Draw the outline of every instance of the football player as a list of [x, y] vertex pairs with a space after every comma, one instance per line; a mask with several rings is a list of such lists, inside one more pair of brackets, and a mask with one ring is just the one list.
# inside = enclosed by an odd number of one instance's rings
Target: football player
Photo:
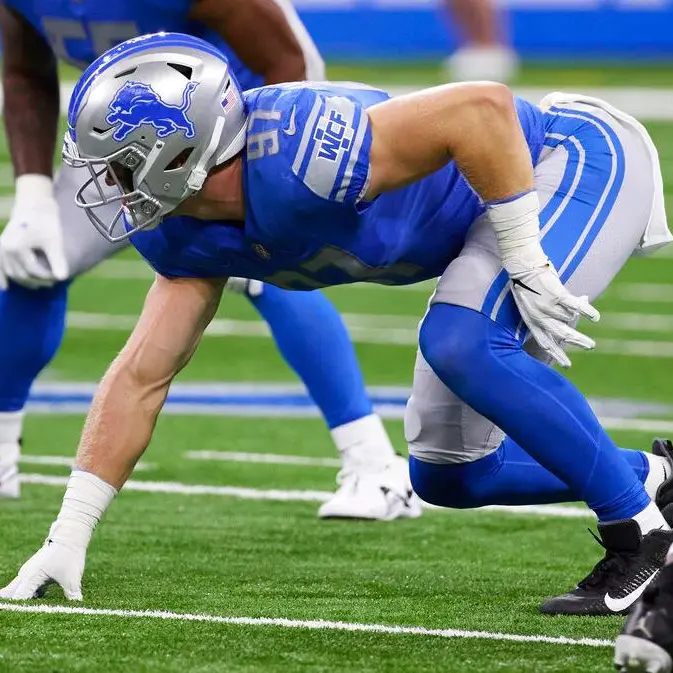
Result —
[[496, 6], [494, 0], [444, 0], [448, 21], [455, 24], [458, 31], [461, 45], [445, 62], [445, 68], [451, 80], [455, 81], [486, 80], [509, 82], [515, 77], [519, 66], [517, 54], [509, 44], [506, 35], [505, 20], [502, 9]]
[[666, 564], [654, 581], [645, 590], [641, 599], [636, 603], [628, 617], [621, 634], [616, 641], [614, 664], [616, 669], [622, 673], [671, 673], [673, 669], [673, 546], [669, 551]]
[[[73, 202], [82, 177], [66, 165], [52, 181], [52, 166], [59, 111], [59, 90], [56, 57], [83, 68], [113, 45], [139, 34], [161, 30], [179, 30], [204, 37], [227, 53], [232, 70], [242, 87], [304, 79], [325, 79], [322, 59], [288, 0], [128, 0], [61, 2], [57, 0], [6, 0], [0, 6], [3, 55], [4, 117], [16, 179], [16, 200], [9, 222], [0, 238], [0, 326], [0, 496], [19, 496], [18, 460], [24, 410], [31, 384], [57, 352], [64, 330], [69, 282], [127, 245], [123, 242], [111, 244], [99, 236]], [[292, 293], [258, 282], [234, 281], [266, 321], [285, 360], [296, 371], [321, 410], [342, 458], [338, 492], [318, 510], [321, 517], [350, 517], [388, 520], [407, 515], [418, 516], [421, 510], [410, 489], [406, 461], [396, 455], [379, 417], [374, 414], [348, 334], [336, 310], [320, 292]], [[339, 366], [340, 376], [331, 377], [331, 366]], [[390, 481], [397, 496], [391, 500]]]
[[514, 98], [505, 85], [489, 83], [449, 85], [394, 99], [379, 90], [349, 84], [303, 83], [265, 87], [241, 94], [224, 55], [193, 36], [161, 34], [129, 41], [90, 65], [71, 97], [63, 156], [89, 179], [77, 192], [77, 204], [109, 242], [129, 239], [158, 273], [133, 334], [104, 377], [87, 420], [60, 513], [43, 545], [0, 595], [17, 599], [34, 597], [48, 581], [60, 583], [69, 598], [80, 598], [86, 550], [95, 526], [147, 446], [172, 378], [187, 364], [218, 305], [230, 273], [298, 290], [361, 281], [404, 285], [441, 276], [419, 331], [419, 354], [405, 423], [413, 485], [424, 500], [442, 507], [461, 508], [584, 500], [597, 515], [605, 556], [585, 582], [546, 611], [606, 615], [627, 610], [662, 565], [673, 536], [662, 511], [672, 499], [670, 445], [662, 442], [657, 455], [616, 447], [579, 391], [547, 363], [571, 364], [564, 347], [594, 348], [594, 342], [575, 328], [578, 318], [599, 319], [591, 304], [635, 251], [650, 250], [669, 242], [659, 161], [647, 131], [635, 120], [597, 99], [553, 93], [538, 107]]

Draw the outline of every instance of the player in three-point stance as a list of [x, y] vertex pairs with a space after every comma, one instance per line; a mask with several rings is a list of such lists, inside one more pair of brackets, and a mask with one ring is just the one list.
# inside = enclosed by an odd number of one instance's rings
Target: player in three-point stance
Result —
[[[595, 513], [606, 556], [572, 592], [543, 604], [546, 613], [610, 614], [627, 610], [662, 566], [673, 535], [662, 512], [671, 503], [671, 444], [657, 440], [653, 454], [616, 447], [579, 391], [549, 364], [570, 365], [565, 345], [593, 348], [594, 342], [576, 329], [578, 318], [599, 319], [591, 304], [635, 251], [650, 250], [669, 242], [658, 157], [649, 136], [639, 122], [598, 100], [554, 93], [538, 107], [514, 98], [504, 85], [485, 83], [449, 85], [394, 99], [367, 86], [304, 83], [264, 87], [241, 94], [225, 56], [200, 40], [183, 35], [160, 34], [129, 41], [92, 64], [80, 79], [71, 99], [64, 150], [65, 161], [88, 178], [75, 199], [107, 241], [130, 240], [158, 273], [136, 328], [103, 379], [88, 417], [61, 510], [44, 544], [0, 595], [16, 599], [34, 597], [49, 580], [60, 584], [70, 598], [79, 598], [86, 551], [92, 531], [148, 444], [171, 380], [187, 363], [218, 306], [227, 277], [234, 274], [297, 290], [360, 281], [403, 284], [441, 277], [419, 331], [419, 351], [406, 419], [412, 483], [422, 498], [438, 506], [461, 508], [584, 500]], [[135, 128], [117, 141], [119, 108]], [[151, 96], [123, 97], [130, 86], [151, 90]], [[174, 132], [159, 135], [164, 121], [176, 117]], [[181, 104], [188, 87], [193, 88], [189, 108]], [[195, 130], [191, 136], [178, 108]]]
[[[125, 242], [113, 244], [98, 236], [73, 200], [82, 176], [65, 165], [52, 181], [52, 167], [59, 111], [59, 90], [56, 57], [83, 68], [113, 45], [138, 35], [163, 30], [190, 32], [215, 44], [228, 54], [233, 72], [244, 88], [303, 79], [324, 80], [324, 65], [320, 55], [288, 0], [79, 0], [75, 4], [55, 0], [4, 0], [0, 5], [3, 57], [4, 118], [16, 177], [16, 200], [8, 225], [0, 236], [0, 498], [19, 496], [18, 466], [24, 409], [32, 382], [57, 352], [64, 330], [69, 282], [126, 246]], [[342, 458], [338, 492], [319, 508], [320, 516], [388, 520], [421, 514], [420, 504], [410, 488], [406, 461], [396, 454], [367, 394], [354, 350], [340, 316], [321, 292], [291, 293], [257, 281], [232, 278], [228, 288], [243, 292], [266, 321], [285, 360], [296, 371], [321, 410]], [[188, 117], [174, 114], [163, 121], [155, 119], [157, 137], [179, 130], [189, 137]], [[121, 140], [134, 125], [124, 123], [124, 111], [110, 111], [110, 120], [118, 119], [116, 139]], [[134, 88], [119, 96], [121, 105], [139, 92]], [[180, 105], [190, 106], [192, 90], [186, 89]], [[340, 367], [340, 377], [331, 376], [329, 361]]]

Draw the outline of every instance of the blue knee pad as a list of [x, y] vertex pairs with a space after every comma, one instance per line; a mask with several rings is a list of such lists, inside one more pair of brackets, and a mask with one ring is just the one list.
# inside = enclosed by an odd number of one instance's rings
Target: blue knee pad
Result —
[[0, 412], [18, 411], [24, 407], [34, 380], [55, 355], [63, 337], [67, 304], [68, 281], [50, 288], [35, 290], [27, 289], [11, 282], [7, 291], [0, 291]]
[[[426, 360], [443, 383], [470, 406], [500, 427], [517, 446], [555, 479], [550, 489], [557, 493], [554, 483], [567, 486], [568, 499], [584, 499], [603, 522], [630, 518], [649, 504], [649, 499], [638, 476], [629, 461], [605, 433], [585, 399], [571, 383], [551, 368], [526, 354], [512, 332], [477, 311], [453, 305], [435, 304], [431, 308], [421, 328], [419, 340], [421, 350]], [[527, 490], [526, 479], [511, 482], [510, 504], [525, 504]], [[514, 502], [518, 492], [521, 496], [520, 503]], [[551, 500], [537, 500], [533, 494], [533, 503]], [[494, 465], [487, 462], [488, 470]]]
[[371, 414], [372, 408], [352, 342], [340, 315], [324, 294], [318, 291], [287, 291], [265, 283], [262, 293], [249, 299], [269, 326], [280, 353], [303, 382], [312, 398], [320, 409], [330, 430]]

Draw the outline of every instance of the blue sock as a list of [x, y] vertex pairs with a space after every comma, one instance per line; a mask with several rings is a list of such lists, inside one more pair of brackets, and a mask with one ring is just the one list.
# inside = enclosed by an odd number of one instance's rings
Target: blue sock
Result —
[[20, 411], [25, 406], [32, 384], [42, 370], [53, 358], [61, 342], [65, 327], [65, 316], [67, 304], [68, 283], [61, 283], [49, 289], [31, 290], [11, 283], [7, 291], [0, 291], [0, 412]]
[[283, 357], [304, 383], [310, 395], [320, 409], [330, 430], [368, 415], [373, 411], [350, 337], [339, 314], [329, 300], [319, 291], [304, 292], [283, 290], [274, 286], [265, 284], [261, 295], [249, 298], [264, 320], [268, 323], [277, 346]]
[[[506, 438], [494, 453], [469, 463], [449, 464], [432, 464], [410, 457], [411, 478], [417, 493], [426, 501], [436, 505], [454, 508], [474, 508], [489, 505], [514, 505], [547, 504], [573, 501], [583, 499], [562, 481], [544, 468], [510, 438]], [[627, 449], [618, 449], [634, 471], [640, 482], [644, 483], [649, 473], [649, 463], [643, 452]]]
[[[453, 305], [434, 304], [422, 324], [419, 341], [423, 355], [442, 382], [470, 406], [496, 424], [531, 457], [568, 487], [573, 499], [583, 499], [603, 522], [632, 518], [651, 502], [634, 470], [603, 429], [584, 397], [569, 381], [551, 368], [526, 354], [512, 332], [477, 311]], [[530, 485], [513, 483], [508, 498], [513, 502], [517, 489], [528, 491]]]

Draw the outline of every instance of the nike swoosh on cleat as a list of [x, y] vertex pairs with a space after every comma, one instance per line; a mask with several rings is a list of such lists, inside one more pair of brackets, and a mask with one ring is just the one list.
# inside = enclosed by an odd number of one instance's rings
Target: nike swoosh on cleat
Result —
[[296, 128], [295, 113], [296, 115], [296, 106], [293, 106], [288, 126], [285, 128], [283, 130], [285, 134], [291, 136], [295, 134], [297, 129]]
[[657, 570], [648, 577], [640, 586], [623, 598], [612, 598], [607, 592], [604, 598], [605, 605], [612, 612], [618, 613], [628, 609], [637, 601], [644, 592], [647, 587], [654, 579], [657, 575], [659, 571]]

